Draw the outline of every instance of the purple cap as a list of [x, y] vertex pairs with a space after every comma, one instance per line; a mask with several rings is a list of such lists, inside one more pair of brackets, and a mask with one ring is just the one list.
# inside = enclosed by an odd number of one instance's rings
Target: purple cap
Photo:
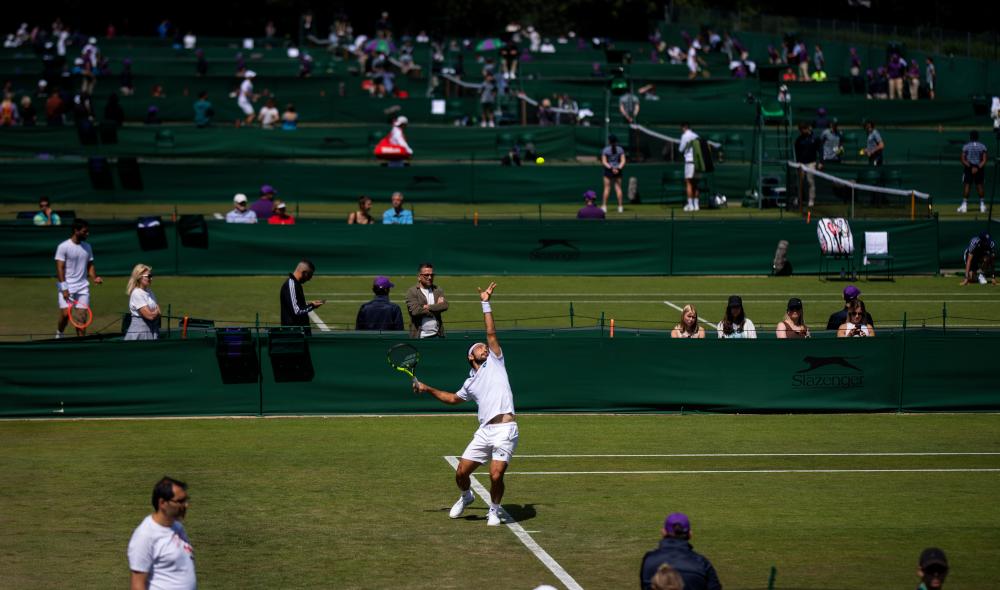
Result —
[[277, 194], [277, 191], [271, 185], [265, 184], [260, 187], [260, 192], [263, 196], [263, 194]]
[[856, 287], [852, 285], [848, 285], [843, 291], [843, 296], [845, 301], [851, 301], [857, 299], [861, 295], [861, 291]]
[[385, 276], [378, 276], [374, 279], [373, 286], [374, 288], [383, 289], [389, 289], [394, 288], [394, 284]]
[[596, 199], [596, 192], [592, 190], [588, 190], [583, 193], [584, 200], [591, 200]]
[[666, 519], [664, 525], [665, 530], [671, 535], [675, 533], [675, 530], [679, 528], [681, 532], [686, 533], [690, 532], [690, 523], [688, 517], [682, 513], [671, 513]]

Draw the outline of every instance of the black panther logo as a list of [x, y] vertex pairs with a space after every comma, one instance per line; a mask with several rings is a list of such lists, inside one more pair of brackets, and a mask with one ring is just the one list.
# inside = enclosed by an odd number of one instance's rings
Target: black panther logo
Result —
[[576, 260], [580, 258], [580, 250], [568, 240], [562, 239], [539, 239], [541, 246], [530, 252], [529, 256], [531, 259], [562, 260]]
[[856, 357], [816, 357], [808, 356], [802, 360], [811, 366], [796, 372], [801, 373], [810, 372], [819, 368], [830, 365], [839, 366], [855, 370], [861, 372], [862, 369], [849, 362], [847, 358], [858, 358]]

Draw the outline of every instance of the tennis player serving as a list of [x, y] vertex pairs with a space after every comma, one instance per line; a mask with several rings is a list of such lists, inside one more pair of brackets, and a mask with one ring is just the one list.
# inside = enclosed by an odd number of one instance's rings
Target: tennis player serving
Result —
[[480, 466], [490, 460], [491, 500], [487, 518], [487, 526], [496, 526], [502, 523], [500, 503], [505, 489], [504, 474], [518, 443], [518, 432], [513, 402], [513, 395], [509, 382], [504, 359], [496, 334], [490, 302], [496, 283], [492, 281], [485, 290], [479, 289], [488, 343], [475, 343], [468, 350], [467, 357], [471, 368], [469, 377], [455, 394], [431, 387], [417, 380], [412, 384], [416, 393], [429, 393], [445, 404], [458, 404], [472, 399], [477, 403], [479, 427], [461, 457], [456, 472], [456, 482], [461, 492], [460, 497], [448, 514], [452, 518], [460, 517], [467, 506], [473, 502], [474, 496], [470, 489], [471, 474]]

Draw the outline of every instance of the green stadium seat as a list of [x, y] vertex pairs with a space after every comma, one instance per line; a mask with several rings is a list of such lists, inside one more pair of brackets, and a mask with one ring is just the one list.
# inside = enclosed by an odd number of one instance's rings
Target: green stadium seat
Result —
[[723, 143], [723, 149], [728, 159], [732, 160], [736, 152], [739, 152], [740, 156], [740, 161], [745, 161], [746, 155], [746, 150], [742, 136], [738, 134], [729, 134]]
[[514, 145], [515, 140], [513, 134], [508, 132], [501, 132], [496, 135], [495, 147], [497, 155], [505, 155]]
[[670, 169], [662, 173], [661, 182], [661, 203], [678, 203], [683, 202], [686, 198], [686, 190], [683, 169]]
[[160, 129], [156, 131], [154, 138], [155, 144], [157, 148], [162, 148], [167, 149], [175, 147], [175, 138], [173, 132], [168, 129]]
[[903, 189], [903, 178], [902, 171], [898, 169], [890, 169], [882, 168], [881, 181], [882, 185], [888, 188], [892, 188]]

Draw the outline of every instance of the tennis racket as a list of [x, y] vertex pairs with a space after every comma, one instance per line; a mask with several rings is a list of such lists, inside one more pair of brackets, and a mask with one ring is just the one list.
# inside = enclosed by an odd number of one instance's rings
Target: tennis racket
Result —
[[67, 300], [69, 306], [66, 311], [70, 323], [76, 328], [82, 330], [90, 326], [93, 320], [93, 313], [89, 306], [76, 300]]
[[413, 383], [417, 382], [414, 371], [420, 359], [420, 353], [413, 345], [403, 343], [392, 346], [387, 353], [387, 360], [390, 365], [397, 370], [402, 372], [411, 377]]

